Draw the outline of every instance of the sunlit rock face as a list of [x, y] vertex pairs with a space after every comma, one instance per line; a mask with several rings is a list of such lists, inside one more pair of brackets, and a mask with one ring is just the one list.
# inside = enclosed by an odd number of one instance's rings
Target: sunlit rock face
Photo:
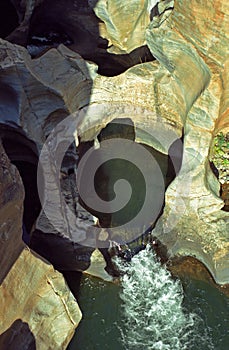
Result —
[[[181, 255], [193, 255], [206, 265], [218, 283], [228, 283], [228, 234], [229, 230], [228, 201], [228, 63], [228, 4], [226, 0], [205, 2], [193, 1], [144, 1], [132, 0], [124, 5], [121, 0], [77, 1], [59, 1], [57, 6], [52, 0], [20, 1], [13, 0], [18, 17], [19, 26], [0, 42], [1, 62], [1, 78], [0, 91], [4, 91], [0, 110], [2, 122], [23, 130], [27, 138], [35, 142], [39, 155], [45, 142], [50, 145], [53, 162], [49, 167], [50, 159], [44, 159], [46, 181], [44, 187], [43, 208], [34, 226], [33, 245], [39, 247], [39, 238], [51, 241], [52, 234], [59, 238], [58, 247], [67, 242], [65, 246], [75, 256], [80, 256], [78, 265], [74, 262], [74, 269], [95, 271], [90, 266], [94, 249], [102, 242], [116, 241], [118, 236], [131, 243], [131, 238], [137, 238], [150, 226], [157, 237], [167, 246], [170, 256]], [[126, 137], [122, 127], [113, 138], [127, 139], [147, 149], [159, 165], [165, 188], [155, 186], [155, 192], [162, 192], [162, 203], [165, 195], [165, 205], [145, 226], [143, 222], [132, 225], [131, 230], [122, 230], [117, 224], [113, 235], [106, 231], [106, 221], [111, 226], [119, 221], [119, 217], [99, 210], [99, 206], [92, 208], [84, 202], [79, 203], [79, 194], [71, 175], [77, 173], [76, 166], [87, 150], [94, 148], [97, 155], [105, 140], [112, 139], [111, 135], [105, 135], [104, 130], [115, 121], [121, 125], [127, 121], [133, 130], [131, 138]], [[114, 176], [113, 168], [104, 167], [101, 172], [101, 178], [97, 177], [97, 186], [106, 200], [113, 200], [113, 194], [105, 180], [110, 183]], [[67, 136], [77, 147], [72, 157], [66, 156], [64, 164], [56, 156], [60, 145], [65, 146]], [[70, 115], [73, 122], [73, 129], [60, 123]], [[147, 168], [143, 172], [147, 178], [154, 174], [155, 167]], [[133, 186], [135, 193], [143, 193], [140, 184]], [[52, 261], [55, 249], [50, 249], [46, 256]], [[93, 226], [99, 226], [98, 237], [93, 237]], [[104, 262], [102, 257], [99, 269], [104, 277]], [[70, 253], [64, 268], [70, 268]], [[172, 177], [169, 162], [173, 163]], [[78, 245], [84, 247], [80, 254]], [[49, 213], [56, 224], [51, 223]], [[55, 263], [61, 268], [59, 260]]]
[[[150, 27], [147, 31], [147, 37], [153, 36], [152, 52], [167, 69], [171, 69], [170, 64], [182, 52], [182, 58], [173, 71], [179, 70], [176, 78], [183, 84], [188, 84], [187, 97], [193, 92], [197, 92], [197, 85], [200, 75], [195, 76], [195, 70], [190, 63], [185, 67], [190, 58], [186, 59], [186, 45], [201, 58], [203, 65], [210, 71], [211, 77], [207, 86], [200, 90], [201, 95], [196, 101], [197, 95], [192, 103], [188, 112], [184, 130], [184, 148], [183, 163], [179, 174], [166, 193], [166, 203], [164, 212], [155, 229], [155, 233], [170, 247], [171, 254], [193, 255], [205, 263], [218, 283], [224, 283], [228, 282], [228, 243], [229, 221], [228, 213], [221, 210], [225, 204], [218, 198], [220, 193], [219, 183], [213, 175], [209, 166], [209, 156], [212, 140], [212, 135], [217, 136], [221, 131], [225, 136], [228, 131], [228, 117], [225, 99], [227, 88], [226, 61], [229, 40], [227, 31], [228, 23], [228, 5], [226, 1], [208, 3], [207, 6], [195, 2], [189, 3], [180, 1], [174, 3], [174, 10], [166, 23], [150, 34]], [[208, 19], [206, 24], [202, 19], [204, 13], [208, 13]], [[181, 51], [178, 45], [184, 40]], [[225, 167], [227, 174], [229, 168], [227, 163]], [[200, 62], [197, 69], [201, 68]], [[193, 76], [188, 78], [189, 73]], [[209, 25], [214, 22], [214, 26]]]
[[[1, 319], [2, 323], [0, 327], [0, 340], [15, 321], [20, 320], [28, 324], [28, 330], [25, 335], [30, 341], [34, 340], [37, 349], [45, 349], [49, 348], [62, 349], [66, 348], [81, 318], [81, 313], [74, 297], [66, 285], [63, 276], [52, 268], [53, 267], [42, 260], [27, 249], [24, 249], [7, 275], [0, 287], [1, 303]], [[9, 337], [8, 342], [4, 343], [9, 346], [13, 346], [13, 339]], [[21, 348], [23, 341], [16, 345]], [[15, 329], [16, 337], [14, 341], [17, 341], [17, 330]], [[19, 328], [18, 336], [21, 334]]]
[[[209, 159], [214, 160], [213, 151], [211, 151], [212, 139], [221, 132], [226, 137], [228, 130], [227, 76], [228, 34], [228, 5], [226, 1], [214, 2], [206, 4], [200, 4], [196, 2], [176, 1], [173, 10], [165, 21], [160, 20], [159, 11], [154, 11], [155, 16], [144, 30], [146, 9], [142, 7], [142, 19], [139, 23], [144, 23], [141, 28], [136, 27], [135, 40], [142, 44], [145, 40], [153, 55], [158, 61], [154, 63], [160, 70], [165, 69], [164, 79], [166, 83], [159, 90], [159, 96], [169, 96], [168, 91], [170, 87], [173, 92], [173, 97], [178, 99], [177, 103], [172, 102], [172, 108], [168, 107], [168, 113], [171, 117], [174, 108], [180, 106], [179, 115], [184, 132], [184, 144], [183, 163], [178, 176], [166, 191], [164, 211], [153, 232], [159, 238], [168, 246], [171, 257], [178, 254], [195, 256], [207, 266], [217, 282], [222, 283], [228, 283], [228, 245], [229, 217], [227, 212], [220, 210], [225, 206], [220, 197], [220, 185], [209, 166]], [[112, 44], [112, 50], [132, 50], [131, 36], [126, 37], [122, 28], [122, 20], [118, 26], [119, 18], [127, 16], [127, 7], [123, 10], [119, 7], [121, 14], [117, 15], [114, 7], [119, 5], [119, 1], [111, 3], [99, 1], [96, 7], [96, 14], [104, 19], [108, 38]], [[224, 162], [224, 172], [228, 173], [228, 142], [225, 141], [227, 149]], [[166, 113], [162, 108], [160, 115], [161, 124], [165, 123]], [[147, 75], [151, 81], [158, 75], [152, 71]], [[158, 105], [165, 108], [170, 104], [162, 97], [163, 103]], [[151, 101], [151, 106], [158, 106], [155, 96]], [[111, 26], [110, 18], [116, 18], [115, 26]], [[171, 88], [174, 81], [177, 85], [178, 89]], [[202, 17], [207, 18], [206, 24]], [[133, 7], [137, 3], [133, 1]], [[179, 118], [173, 118], [178, 122]]]

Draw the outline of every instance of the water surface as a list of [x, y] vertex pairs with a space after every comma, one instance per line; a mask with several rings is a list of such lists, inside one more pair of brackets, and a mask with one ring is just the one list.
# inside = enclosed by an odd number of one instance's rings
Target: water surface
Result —
[[83, 314], [83, 318], [67, 350], [125, 350], [152, 350], [211, 350], [226, 350], [229, 346], [229, 336], [228, 329], [229, 321], [227, 297], [209, 283], [188, 278], [182, 279], [182, 285], [178, 279], [173, 279], [168, 271], [157, 262], [149, 250], [145, 250], [133, 258], [131, 264], [125, 267], [122, 263], [121, 268], [127, 271], [120, 285], [110, 283], [88, 276], [83, 276], [80, 287], [79, 296], [79, 304]]

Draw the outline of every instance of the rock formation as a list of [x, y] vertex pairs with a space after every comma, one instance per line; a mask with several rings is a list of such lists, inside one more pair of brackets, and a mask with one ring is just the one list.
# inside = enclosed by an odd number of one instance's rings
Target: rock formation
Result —
[[[187, 59], [185, 45], [189, 45], [207, 67], [210, 73], [208, 85], [199, 90], [200, 97], [196, 96], [189, 108], [184, 130], [184, 152], [182, 166], [179, 174], [166, 193], [166, 203], [164, 212], [155, 229], [155, 233], [169, 248], [172, 255], [178, 254], [195, 256], [207, 266], [217, 282], [222, 284], [228, 282], [228, 245], [229, 217], [227, 212], [220, 210], [225, 206], [220, 197], [220, 181], [215, 178], [209, 166], [209, 160], [214, 160], [214, 152], [211, 148], [212, 140], [221, 133], [226, 140], [228, 128], [227, 77], [228, 37], [228, 5], [226, 1], [212, 2], [207, 5], [196, 1], [191, 3], [186, 1], [179, 1], [174, 3], [174, 9], [171, 15], [165, 23], [155, 31], [150, 32], [150, 27], [147, 32], [148, 38], [152, 35], [153, 42], [151, 50], [154, 56], [169, 69], [177, 55], [182, 52], [182, 61], [179, 60], [179, 70], [185, 68], [183, 73], [175, 78], [188, 85], [187, 98], [193, 89], [197, 92], [197, 84], [200, 76]], [[228, 142], [221, 157], [222, 161], [228, 157]], [[228, 161], [224, 161], [224, 173], [228, 173]], [[203, 15], [207, 14], [207, 22], [203, 22]], [[181, 52], [178, 45], [184, 41]], [[192, 73], [192, 79], [188, 78], [188, 72]], [[172, 74], [176, 74], [176, 66]], [[157, 50], [163, 45], [163, 50]]]
[[[146, 231], [153, 230], [152, 234], [167, 246], [170, 257], [191, 255], [203, 262], [212, 274], [216, 282], [224, 284], [229, 282], [227, 261], [229, 224], [228, 207], [228, 32], [228, 5], [226, 0], [205, 2], [181, 0], [177, 1], [146, 1], [130, 0], [124, 7], [120, 0], [78, 1], [59, 1], [57, 7], [52, 0], [22, 1], [13, 0], [20, 24], [0, 42], [1, 136], [11, 161], [25, 161], [25, 156], [37, 166], [39, 156], [41, 165], [38, 169], [39, 193], [42, 206], [27, 225], [32, 233], [30, 246], [61, 270], [88, 270], [98, 275], [98, 270], [92, 267], [94, 260], [103, 277], [107, 276], [109, 261], [107, 250], [110, 244], [117, 243], [117, 250], [126, 243], [131, 244]], [[98, 209], [104, 203], [93, 200], [97, 205], [93, 206], [79, 193], [81, 185], [75, 183], [75, 175], [81, 174], [84, 181], [90, 172], [82, 173], [77, 168], [87, 151], [94, 152], [91, 157], [103, 163], [108, 155], [106, 145], [117, 139], [122, 140], [126, 154], [139, 144], [144, 155], [132, 161], [141, 171], [146, 182], [147, 212], [137, 221], [131, 220], [130, 226], [122, 219], [128, 215], [134, 220], [141, 201], [144, 187], [128, 166], [119, 164], [117, 170], [105, 164], [96, 179], [96, 188], [104, 200], [111, 203], [108, 211]], [[113, 184], [123, 172], [133, 179], [134, 198], [130, 208], [119, 214], [115, 207]], [[20, 158], [7, 141], [11, 133], [19, 135], [27, 150]], [[138, 159], [148, 159], [146, 153], [155, 160], [139, 166]], [[123, 203], [127, 200], [127, 185], [122, 185]], [[105, 262], [96, 248], [100, 248], [108, 264], [104, 270]], [[111, 149], [110, 158], [118, 147], [117, 143]], [[98, 265], [98, 255], [102, 261]]]
[[[225, 206], [220, 197], [220, 181], [213, 174], [209, 164], [209, 160], [214, 162], [214, 150], [211, 146], [214, 138], [221, 133], [225, 143], [223, 153], [221, 157], [223, 164], [224, 182], [228, 183], [228, 117], [227, 85], [228, 30], [228, 16], [229, 9], [226, 1], [204, 3], [181, 1], [175, 1], [171, 13], [171, 2], [162, 1], [155, 5], [153, 18], [146, 29], [144, 20], [147, 9], [142, 7], [141, 20], [136, 14], [136, 23], [143, 23], [142, 27], [137, 27], [134, 42], [136, 46], [147, 44], [157, 61], [152, 64], [156, 69], [149, 72], [146, 76], [152, 81], [158, 76], [157, 70], [161, 72], [160, 81], [163, 85], [157, 87], [158, 95], [162, 102], [158, 102], [157, 98], [150, 97], [151, 106], [157, 107], [156, 111], [160, 113], [160, 124], [166, 123], [167, 115], [175, 122], [180, 123], [184, 131], [184, 150], [181, 170], [166, 192], [164, 211], [153, 232], [169, 249], [169, 254], [173, 256], [178, 254], [195, 256], [207, 266], [218, 283], [228, 283], [228, 245], [229, 217], [227, 212], [220, 210]], [[131, 37], [127, 38], [122, 30], [122, 19], [117, 31], [119, 18], [125, 17], [128, 10], [120, 8], [118, 16], [114, 6], [119, 6], [119, 2], [111, 3], [100, 1], [96, 6], [96, 14], [104, 20], [108, 38], [112, 46], [112, 50], [128, 52], [133, 49]], [[171, 15], [163, 19], [167, 11], [160, 11], [162, 4], [167, 4]], [[150, 64], [144, 64], [128, 71], [125, 75], [136, 69], [141, 77], [140, 70]], [[111, 20], [116, 14], [115, 28], [111, 26]], [[228, 187], [224, 186], [224, 198], [228, 196]], [[172, 113], [175, 108], [179, 108], [178, 117]], [[138, 103], [136, 93], [131, 103]], [[133, 1], [128, 3], [134, 8], [137, 2]], [[146, 88], [147, 96], [152, 89]], [[149, 120], [153, 123], [153, 112]], [[203, 16], [207, 17], [207, 22], [203, 21]], [[177, 136], [179, 129], [176, 125]], [[173, 94], [171, 99], [170, 88]], [[141, 35], [144, 30], [146, 35]], [[176, 83], [178, 88], [173, 88]], [[143, 138], [141, 142], [146, 143]], [[174, 97], [177, 101], [173, 102]]]
[[1, 255], [0, 265], [1, 275], [0, 282], [1, 284], [14, 263], [24, 248], [24, 245], [21, 238], [22, 234], [22, 217], [24, 193], [20, 177], [16, 167], [12, 166], [1, 144], [0, 145], [0, 152], [1, 156], [0, 169], [0, 209], [1, 225], [0, 238], [1, 242], [0, 249], [0, 257]]
[[[28, 324], [29, 329], [24, 336], [29, 338], [28, 344], [27, 342], [23, 348], [23, 343], [17, 344], [20, 334], [21, 330], [16, 330], [4, 340], [5, 347], [0, 348], [5, 349], [16, 344], [18, 349], [30, 349], [30, 332], [32, 333], [36, 346], [34, 349], [45, 349], [49, 348], [62, 349], [66, 348], [81, 318], [81, 313], [74, 297], [66, 285], [62, 275], [54, 270], [52, 266], [41, 260], [41, 258], [36, 256], [25, 248], [16, 261], [0, 287], [1, 305], [1, 316], [0, 333], [3, 334], [12, 326], [15, 321], [20, 320]], [[0, 345], [2, 336], [2, 334], [0, 337]]]
[[20, 349], [47, 349], [49, 348], [62, 349], [66, 348], [81, 318], [81, 312], [74, 297], [67, 286], [63, 277], [59, 272], [55, 271], [51, 265], [29, 249], [25, 245], [22, 240], [22, 219], [24, 192], [21, 179], [15, 166], [11, 164], [1, 144], [0, 145], [0, 195], [0, 271], [0, 348], [3, 349], [15, 348]]

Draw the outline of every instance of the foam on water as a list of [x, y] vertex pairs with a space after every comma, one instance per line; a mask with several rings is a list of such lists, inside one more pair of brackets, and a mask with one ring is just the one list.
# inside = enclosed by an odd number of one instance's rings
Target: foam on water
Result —
[[138, 350], [142, 349], [147, 350], [179, 350], [214, 349], [214, 348], [207, 334], [207, 329], [202, 328], [202, 321], [197, 315], [188, 313], [184, 309], [182, 305], [183, 297], [183, 290], [180, 281], [172, 279], [170, 272], [157, 261], [155, 256], [148, 246], [147, 248], [132, 258], [131, 263], [125, 264], [119, 261], [117, 263], [119, 267], [124, 273], [122, 280], [122, 288], [120, 294], [122, 301], [122, 309], [123, 315], [121, 329], [123, 343], [125, 348], [129, 350]]

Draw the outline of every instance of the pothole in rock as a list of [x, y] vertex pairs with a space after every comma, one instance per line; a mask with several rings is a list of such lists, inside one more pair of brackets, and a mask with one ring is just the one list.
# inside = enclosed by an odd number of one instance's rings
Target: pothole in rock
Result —
[[17, 28], [19, 24], [18, 17], [16, 10], [11, 1], [7, 0], [1, 0], [0, 3], [0, 37], [4, 39], [16, 28]]
[[[60, 178], [61, 192], [65, 200], [65, 202], [75, 215], [81, 222], [86, 224], [95, 225], [94, 217], [99, 218], [99, 226], [108, 228], [121, 223], [129, 214], [133, 215], [133, 210], [135, 206], [132, 199], [128, 209], [121, 213], [120, 211], [114, 215], [105, 212], [101, 213], [96, 207], [96, 201], [94, 208], [88, 206], [80, 197], [78, 189], [81, 184], [77, 182], [77, 173], [80, 162], [87, 153], [92, 151], [92, 158], [100, 163], [102, 160], [102, 166], [99, 165], [94, 177], [94, 184], [97, 195], [108, 202], [111, 200], [112, 192], [113, 180], [114, 173], [116, 181], [120, 177], [125, 176], [131, 182], [132, 178], [136, 178], [136, 169], [133, 170], [130, 164], [121, 164], [119, 159], [115, 159], [115, 162], [110, 169], [97, 152], [100, 151], [95, 146], [93, 141], [81, 143], [77, 149], [74, 143], [68, 148], [63, 159], [60, 172]], [[127, 244], [116, 244], [115, 237], [110, 237], [112, 242], [109, 248], [100, 248], [101, 251], [107, 264], [106, 270], [112, 275], [116, 276], [117, 272], [114, 267], [111, 259], [113, 255], [118, 255], [125, 260], [129, 260], [141, 250], [145, 248], [147, 243], [150, 243], [155, 251], [164, 263], [167, 259], [167, 249], [157, 239], [151, 237], [151, 228], [141, 234], [135, 239]], [[135, 134], [132, 122], [128, 120], [128, 125], [119, 124], [115, 126], [109, 123], [101, 132], [98, 136], [101, 148], [103, 142], [110, 139], [121, 138], [134, 142]], [[169, 160], [171, 156], [166, 156], [155, 150], [149, 150], [147, 147], [147, 151], [151, 152], [153, 157], [157, 158], [157, 161], [163, 163], [165, 180], [167, 186], [175, 178], [175, 171]], [[138, 203], [141, 190], [141, 183], [137, 189], [135, 182], [134, 186], [135, 197], [134, 201]], [[83, 177], [88, 188], [89, 175], [90, 164]], [[171, 148], [171, 154], [176, 148], [176, 142]], [[177, 171], [177, 163], [175, 167]], [[138, 214], [134, 212], [134, 215]]]
[[[65, 202], [74, 214], [77, 221], [83, 229], [88, 225], [92, 226], [96, 224], [94, 216], [99, 218], [99, 225], [108, 229], [118, 225], [127, 219], [132, 216], [137, 214], [135, 208], [139, 209], [139, 200], [142, 194], [144, 194], [141, 190], [141, 182], [142, 178], [128, 162], [128, 166], [122, 162], [116, 156], [115, 164], [107, 164], [99, 153], [99, 149], [92, 140], [91, 142], [80, 143], [77, 150], [74, 143], [69, 147], [62, 161], [60, 172], [60, 183], [61, 193], [65, 200]], [[81, 185], [76, 177], [79, 170], [79, 165], [82, 158], [89, 151], [93, 151], [92, 156], [93, 160], [98, 161], [97, 171], [94, 175], [94, 183], [97, 195], [108, 202], [112, 200], [114, 189], [114, 180], [117, 180], [125, 175], [127, 181], [138, 180], [132, 184], [134, 195], [127, 210], [117, 212], [114, 216], [109, 213], [99, 211], [94, 201], [94, 208], [89, 206], [79, 196], [78, 190]], [[65, 239], [54, 232], [51, 236], [41, 232], [37, 232], [32, 238], [33, 243], [31, 247], [36, 251], [62, 270], [77, 269], [82, 269], [82, 264], [86, 265], [90, 263], [89, 255], [91, 255], [90, 248], [81, 246], [70, 237]], [[98, 245], [107, 263], [107, 271], [112, 274], [114, 273], [110, 257], [114, 254], [118, 254], [127, 260], [144, 248], [146, 244], [150, 239], [154, 249], [159, 251], [160, 256], [166, 256], [165, 250], [158, 241], [150, 238], [151, 228], [143, 230], [137, 234], [136, 238], [131, 239], [128, 243], [121, 244], [120, 237], [114, 236], [110, 237], [111, 245], [107, 248], [102, 248], [100, 244], [100, 235], [97, 240]], [[174, 178], [181, 163], [182, 151], [179, 143], [174, 142], [169, 151], [169, 155], [164, 155], [157, 151], [147, 146], [141, 145], [147, 152], [151, 152], [152, 155], [161, 166], [165, 183], [165, 189]], [[105, 140], [120, 139], [128, 140], [131, 144], [134, 144], [135, 136], [134, 123], [128, 118], [124, 118], [123, 123], [118, 119], [119, 123], [115, 126], [111, 123], [98, 134], [98, 139], [101, 149]], [[91, 196], [89, 183], [92, 169], [90, 161], [83, 177], [86, 186]], [[175, 153], [177, 157], [177, 163], [173, 160], [171, 165], [169, 159], [174, 157]], [[76, 253], [81, 261], [80, 263], [73, 260]], [[160, 215], [163, 209], [164, 192], [163, 195], [162, 204]], [[122, 149], [121, 156], [126, 153], [126, 149]], [[65, 258], [63, 255], [66, 250], [68, 254]]]
[[[170, 147], [168, 151], [168, 155], [163, 154], [152, 147], [135, 142], [135, 131], [134, 124], [130, 118], [119, 118], [116, 123], [110, 123], [102, 130], [98, 136], [99, 148], [95, 147], [92, 142], [81, 143], [79, 149], [79, 156], [80, 162], [90, 149], [91, 152], [81, 176], [82, 182], [77, 185], [84, 191], [83, 186], [90, 196], [94, 196], [94, 201], [91, 206], [87, 200], [87, 196], [79, 199], [82, 206], [93, 215], [98, 217], [100, 226], [106, 228], [110, 229], [110, 233], [109, 240], [114, 243], [112, 247], [116, 253], [121, 254], [127, 259], [138, 252], [139, 250], [143, 249], [150, 238], [152, 229], [163, 212], [165, 191], [168, 186], [175, 178], [179, 172], [182, 161], [183, 143], [180, 139], [175, 141]], [[150, 225], [147, 221], [149, 217], [146, 214], [146, 222], [140, 220], [135, 228], [133, 226], [133, 231], [139, 233], [132, 235], [131, 230], [125, 234], [132, 236], [126, 239], [118, 235], [119, 228], [129, 223], [138, 216], [144, 206], [147, 195], [148, 187], [148, 178], [154, 178], [154, 195], [150, 196], [151, 200], [149, 204], [150, 212]], [[106, 211], [100, 211], [96, 205], [97, 201], [97, 196], [107, 203], [107, 208], [111, 209], [113, 204], [110, 204], [119, 196], [124, 197], [131, 187], [130, 197], [126, 203], [120, 210]], [[90, 169], [90, 161], [98, 165], [95, 172], [93, 174], [95, 193], [89, 187], [88, 183], [84, 182]], [[124, 181], [122, 190], [118, 192], [116, 186], [119, 180]], [[136, 153], [140, 149], [142, 156], [135, 157], [134, 147], [136, 147]], [[117, 155], [114, 147], [122, 144], [120, 151]], [[144, 157], [147, 153], [152, 162], [144, 161]], [[154, 219], [151, 215], [151, 210], [156, 213]], [[162, 190], [161, 183], [163, 183], [163, 193]], [[157, 209], [157, 197], [159, 206]], [[157, 196], [157, 191], [161, 194]], [[160, 175], [161, 179], [156, 178]]]

